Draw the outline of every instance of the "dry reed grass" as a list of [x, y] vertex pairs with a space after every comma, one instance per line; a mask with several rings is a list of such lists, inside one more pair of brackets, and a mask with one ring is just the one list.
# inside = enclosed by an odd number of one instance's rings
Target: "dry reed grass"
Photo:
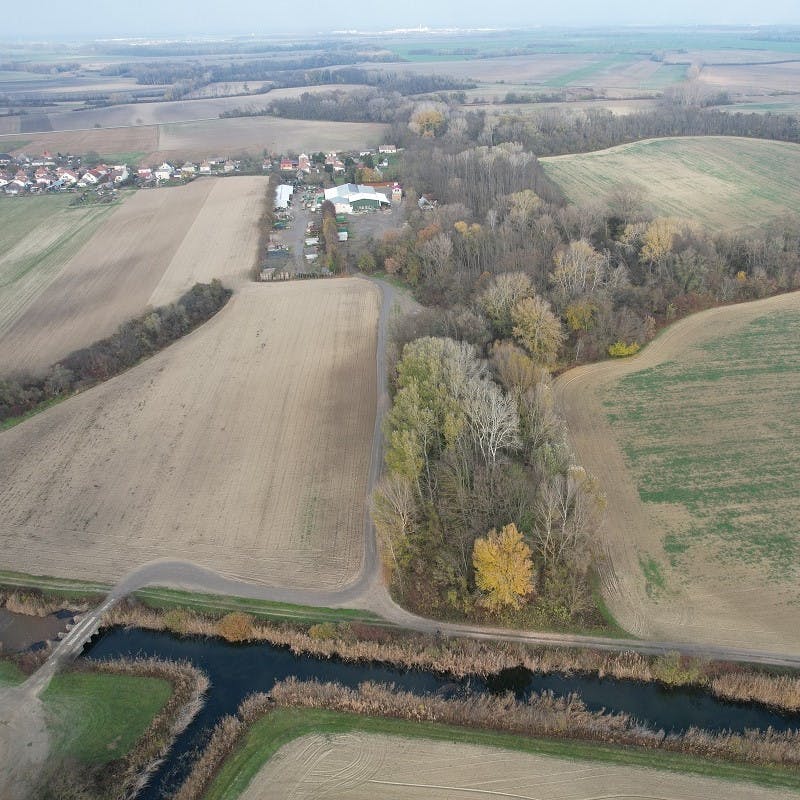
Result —
[[[673, 686], [695, 686], [727, 700], [759, 703], [790, 712], [800, 710], [800, 678], [773, 674], [742, 665], [700, 660], [673, 653], [655, 658], [628, 651], [615, 652], [584, 649], [571, 649], [438, 637], [392, 630], [363, 623], [341, 623], [321, 639], [317, 627], [250, 620], [247, 638], [253, 641], [264, 641], [289, 648], [293, 653], [347, 661], [378, 662], [414, 669], [428, 670], [460, 677], [471, 675], [485, 676], [522, 665], [536, 673], [578, 673], [646, 682], [656, 681]], [[104, 624], [161, 630], [170, 629], [182, 635], [221, 636], [220, 620], [183, 609], [177, 618], [174, 610], [165, 613], [136, 603], [126, 602], [115, 607], [104, 617]], [[167, 624], [173, 617], [181, 622], [171, 629]]]

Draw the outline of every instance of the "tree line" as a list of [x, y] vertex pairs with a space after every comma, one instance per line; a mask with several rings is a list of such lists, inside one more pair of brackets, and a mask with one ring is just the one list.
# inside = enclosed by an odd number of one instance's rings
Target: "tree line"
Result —
[[126, 322], [113, 335], [71, 353], [54, 365], [43, 375], [0, 379], [0, 422], [21, 416], [34, 410], [40, 405], [90, 387], [124, 371], [183, 336], [211, 317], [227, 302], [232, 293], [216, 279], [209, 284], [197, 283], [175, 303], [159, 307]]
[[484, 146], [465, 145], [466, 128], [453, 137], [440, 107], [428, 107], [415, 130], [408, 124], [404, 161], [406, 224], [354, 248], [351, 256], [362, 270], [381, 270], [406, 281], [425, 308], [393, 322], [390, 368], [393, 402], [386, 419], [386, 475], [375, 493], [373, 513], [398, 600], [416, 611], [440, 617], [496, 617], [525, 625], [566, 627], [602, 624], [590, 587], [600, 559], [595, 539], [604, 501], [592, 477], [576, 464], [566, 442], [564, 427], [553, 406], [550, 374], [574, 363], [633, 354], [665, 324], [692, 311], [722, 303], [756, 298], [800, 287], [800, 217], [788, 216], [755, 229], [726, 233], [709, 231], [690, 221], [653, 216], [640, 192], [624, 185], [587, 207], [567, 206], [530, 151], [519, 143]]

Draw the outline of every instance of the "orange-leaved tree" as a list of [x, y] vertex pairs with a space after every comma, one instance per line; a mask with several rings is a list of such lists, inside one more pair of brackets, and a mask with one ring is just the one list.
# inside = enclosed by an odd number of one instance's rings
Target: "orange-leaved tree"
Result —
[[532, 551], [513, 522], [502, 528], [499, 533], [495, 530], [490, 531], [487, 537], [476, 539], [473, 552], [473, 565], [475, 569], [476, 584], [483, 595], [481, 603], [491, 611], [498, 612], [507, 607], [516, 609], [520, 607], [523, 598], [533, 592], [532, 574], [533, 575]]

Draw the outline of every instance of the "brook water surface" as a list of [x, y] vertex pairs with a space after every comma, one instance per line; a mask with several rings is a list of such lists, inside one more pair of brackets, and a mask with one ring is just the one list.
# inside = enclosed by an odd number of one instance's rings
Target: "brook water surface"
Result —
[[670, 689], [658, 685], [577, 675], [535, 674], [525, 669], [508, 670], [487, 680], [476, 678], [456, 679], [423, 671], [399, 669], [379, 664], [347, 663], [308, 656], [296, 656], [286, 649], [263, 643], [235, 645], [214, 639], [176, 637], [168, 633], [139, 630], [113, 629], [102, 633], [86, 647], [83, 658], [108, 659], [139, 656], [191, 662], [207, 674], [211, 682], [205, 705], [196, 718], [178, 738], [164, 762], [138, 797], [142, 800], [154, 800], [167, 796], [181, 784], [196, 757], [203, 748], [216, 721], [225, 714], [233, 714], [244, 697], [256, 691], [268, 692], [276, 682], [288, 677], [334, 681], [353, 688], [363, 681], [392, 683], [400, 689], [420, 693], [461, 694], [465, 692], [514, 692], [521, 700], [533, 692], [552, 691], [559, 696], [578, 692], [590, 710], [624, 711], [654, 727], [677, 732], [695, 726], [717, 731], [773, 728], [779, 730], [800, 727], [800, 715], [783, 715], [762, 707], [721, 701], [700, 690]]

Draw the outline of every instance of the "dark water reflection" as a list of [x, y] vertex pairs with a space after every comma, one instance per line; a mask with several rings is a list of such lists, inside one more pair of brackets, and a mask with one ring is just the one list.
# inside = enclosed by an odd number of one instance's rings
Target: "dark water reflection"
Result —
[[84, 657], [98, 659], [139, 656], [191, 662], [210, 676], [211, 686], [203, 709], [177, 740], [165, 761], [139, 796], [143, 800], [152, 800], [168, 795], [178, 787], [186, 775], [193, 759], [204, 745], [216, 721], [225, 714], [233, 714], [244, 697], [255, 691], [267, 692], [275, 683], [288, 677], [334, 681], [353, 688], [365, 680], [393, 684], [401, 689], [421, 694], [438, 693], [448, 696], [473, 692], [514, 692], [521, 700], [534, 692], [551, 691], [558, 695], [578, 693], [589, 709], [631, 713], [638, 720], [668, 731], [682, 731], [693, 725], [715, 731], [775, 728], [780, 731], [800, 726], [800, 717], [782, 715], [759, 706], [724, 702], [698, 690], [669, 689], [656, 685], [577, 675], [538, 675], [521, 668], [505, 671], [485, 681], [477, 678], [459, 679], [421, 671], [400, 669], [380, 664], [354, 664], [293, 654], [286, 649], [263, 643], [235, 645], [216, 639], [180, 638], [164, 632], [115, 629], [103, 633], [86, 648]]

